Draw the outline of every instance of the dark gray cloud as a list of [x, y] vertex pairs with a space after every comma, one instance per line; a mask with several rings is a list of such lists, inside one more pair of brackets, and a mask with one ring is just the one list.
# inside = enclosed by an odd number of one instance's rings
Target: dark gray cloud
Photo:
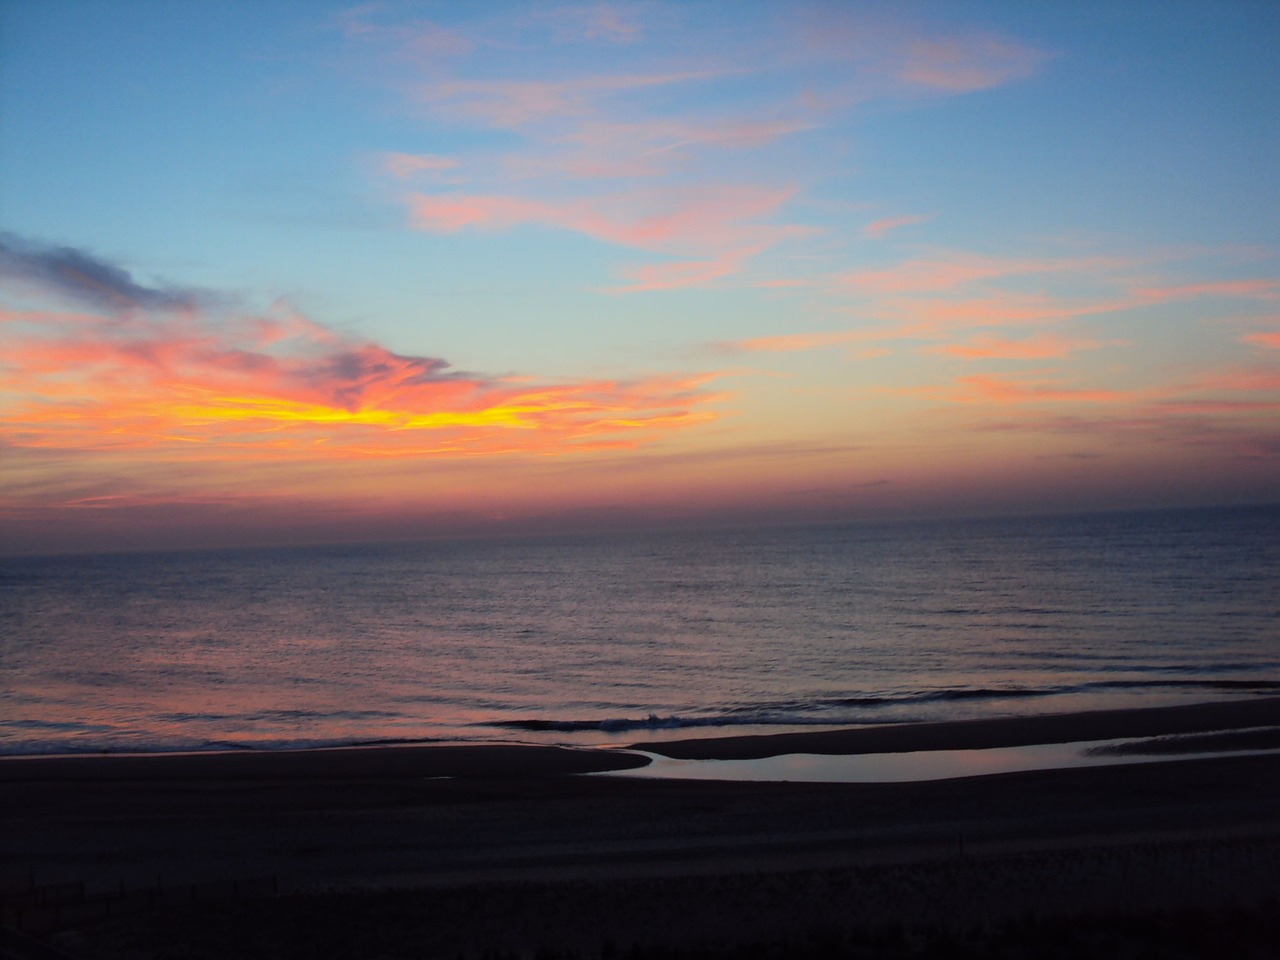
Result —
[[122, 312], [135, 309], [154, 309], [169, 310], [193, 307], [212, 299], [208, 293], [191, 288], [147, 286], [136, 281], [128, 271], [80, 249], [68, 246], [44, 246], [26, 241], [12, 234], [0, 234], [0, 280], [15, 280], [33, 285], [91, 308]]

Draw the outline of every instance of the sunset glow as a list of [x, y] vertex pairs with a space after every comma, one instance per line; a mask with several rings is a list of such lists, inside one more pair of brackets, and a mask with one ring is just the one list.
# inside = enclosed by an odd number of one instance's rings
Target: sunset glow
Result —
[[1187, 4], [1179, 17], [1098, 5], [1092, 21], [1072, 4], [590, 4], [320, 3], [295, 4], [21, 4], [0, 11], [7, 49], [0, 65], [0, 516], [9, 552], [591, 529], [659, 523], [840, 522], [902, 516], [1265, 502], [1280, 497], [1280, 124], [1279, 22], [1266, 4]]

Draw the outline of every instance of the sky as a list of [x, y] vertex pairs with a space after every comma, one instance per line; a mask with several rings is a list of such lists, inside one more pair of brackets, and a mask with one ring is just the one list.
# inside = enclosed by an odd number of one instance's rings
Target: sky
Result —
[[1254, 503], [1280, 499], [1280, 5], [1260, 2], [670, 3], [509, 3], [156, 0], [3, 0], [0, 28], [0, 551], [17, 554], [759, 523], [824, 522]]

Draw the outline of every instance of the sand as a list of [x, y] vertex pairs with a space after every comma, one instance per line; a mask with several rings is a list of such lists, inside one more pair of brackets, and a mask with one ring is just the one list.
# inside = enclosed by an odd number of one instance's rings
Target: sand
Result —
[[1025, 717], [878, 726], [854, 729], [709, 739], [705, 738], [679, 740], [636, 746], [673, 759], [749, 760], [794, 753], [846, 755], [932, 750], [980, 749], [1103, 740], [1126, 737], [1142, 738], [1280, 725], [1280, 697], [1262, 698], [1127, 710], [1104, 710]]
[[[1194, 908], [1210, 927], [1263, 929], [1280, 897], [1280, 756], [1244, 754], [901, 784], [808, 784], [641, 780], [568, 774], [635, 764], [636, 758], [619, 752], [512, 746], [426, 746], [294, 753], [8, 760], [0, 763], [0, 857], [8, 874], [33, 872], [39, 883], [84, 882], [89, 891], [273, 876], [283, 896], [176, 907], [44, 934], [84, 958], [138, 956], [480, 956], [485, 949], [530, 954], [538, 947], [598, 955], [602, 945], [755, 945], [827, 938], [898, 937], [878, 955], [911, 955], [913, 931], [1004, 930], [1008, 924], [1068, 918], [1085, 931], [1084, 916], [1146, 917], [1146, 930]], [[644, 748], [672, 756], [768, 756], [771, 752], [933, 749], [1198, 733], [1280, 724], [1280, 698], [1163, 709], [672, 743]]]

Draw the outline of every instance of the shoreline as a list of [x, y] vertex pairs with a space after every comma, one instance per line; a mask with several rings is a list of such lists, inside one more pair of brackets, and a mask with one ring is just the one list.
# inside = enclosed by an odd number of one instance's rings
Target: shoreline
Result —
[[674, 759], [697, 760], [753, 760], [788, 754], [850, 755], [943, 750], [969, 750], [1209, 733], [1260, 727], [1280, 726], [1280, 696], [1168, 706], [1121, 708], [1038, 715], [871, 726], [836, 730], [711, 738], [687, 738], [631, 744], [632, 748]]
[[[827, 730], [649, 740], [618, 746], [589, 746], [471, 742], [388, 744], [273, 750], [229, 750], [134, 754], [0, 755], [0, 784], [20, 780], [294, 780], [348, 778], [393, 780], [403, 778], [516, 778], [546, 777], [633, 770], [649, 764], [642, 752], [674, 760], [746, 761], [796, 754], [835, 756], [988, 749], [1125, 739], [1141, 740], [1196, 735], [1222, 735], [1250, 729], [1280, 727], [1280, 697], [1259, 697], [1170, 706], [1123, 708], [1023, 716], [867, 726]], [[1177, 752], [1168, 744], [1160, 752]]]
[[[543, 945], [598, 951], [602, 942], [763, 942], [831, 924], [855, 931], [869, 924], [1000, 923], [1026, 915], [1067, 916], [1090, 910], [1168, 909], [1209, 906], [1262, 910], [1280, 895], [1280, 757], [1244, 754], [895, 783], [800, 783], [652, 779], [571, 775], [637, 758], [616, 750], [472, 745], [186, 756], [25, 758], [0, 763], [0, 863], [45, 885], [80, 885], [91, 891], [273, 878], [281, 897], [191, 904], [89, 926], [48, 931], [86, 960], [132, 956], [130, 944], [147, 941], [166, 956], [196, 958], [215, 934], [231, 957], [355, 956], [360, 949], [324, 953], [327, 942], [298, 943], [297, 931], [315, 929], [337, 942], [355, 928], [405, 948], [386, 956], [475, 957], [488, 948], [530, 953]], [[1098, 726], [1157, 735], [1277, 717], [1280, 699], [1067, 717], [919, 725], [907, 739], [920, 748], [1014, 733], [1027, 722], [1037, 737]], [[875, 729], [816, 734], [827, 747], [866, 747]], [[767, 749], [796, 742], [785, 734]]]

